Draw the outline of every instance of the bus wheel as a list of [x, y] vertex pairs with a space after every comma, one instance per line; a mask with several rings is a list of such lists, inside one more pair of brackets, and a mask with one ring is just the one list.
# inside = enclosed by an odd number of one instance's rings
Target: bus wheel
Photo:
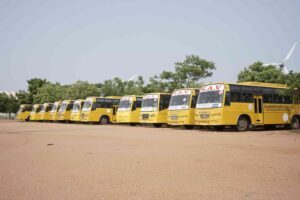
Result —
[[31, 120], [30, 119], [30, 117], [28, 117], [24, 120], [27, 121]]
[[162, 127], [162, 123], [155, 123], [154, 125], [153, 123], [154, 127], [158, 128]]
[[194, 128], [194, 126], [192, 125], [184, 125], [184, 128], [190, 130]]
[[299, 118], [295, 116], [294, 116], [291, 121], [290, 128], [293, 129], [297, 129], [299, 126]]
[[109, 122], [109, 120], [107, 116], [102, 116], [99, 121], [99, 124], [103, 125], [107, 125]]
[[242, 132], [242, 131], [246, 131], [249, 127], [249, 123], [248, 119], [244, 117], [240, 117], [238, 120], [237, 125], [237, 131]]
[[214, 129], [218, 131], [220, 131], [224, 130], [225, 126], [220, 125], [218, 126], [214, 126]]

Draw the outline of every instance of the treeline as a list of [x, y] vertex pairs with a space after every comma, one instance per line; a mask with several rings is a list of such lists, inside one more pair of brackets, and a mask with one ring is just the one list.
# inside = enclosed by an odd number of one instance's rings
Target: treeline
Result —
[[142, 76], [135, 77], [133, 80], [123, 80], [117, 77], [107, 80], [101, 83], [90, 83], [86, 81], [78, 81], [72, 84], [66, 85], [62, 85], [59, 83], [52, 83], [44, 79], [34, 78], [27, 81], [28, 85], [27, 91], [20, 91], [16, 94], [20, 104], [28, 104], [50, 102], [67, 99], [84, 99], [89, 96], [118, 96], [136, 94], [141, 94], [153, 92], [172, 92], [174, 89], [188, 87], [200, 87], [201, 83], [200, 80], [211, 76], [216, 68], [214, 63], [201, 58], [195, 55], [188, 55], [183, 62], [176, 62], [174, 71], [164, 71], [158, 75], [152, 76], [146, 84]]
[[[163, 71], [158, 75], [151, 77], [146, 84], [144, 78], [139, 76], [132, 80], [123, 80], [117, 77], [106, 80], [101, 83], [90, 83], [86, 81], [78, 81], [72, 84], [62, 85], [59, 83], [52, 83], [45, 79], [34, 78], [27, 81], [28, 85], [27, 91], [22, 90], [16, 93], [16, 98], [4, 94], [0, 94], [0, 112], [11, 113], [16, 113], [19, 104], [29, 104], [49, 102], [53, 102], [66, 99], [84, 99], [89, 96], [118, 96], [136, 94], [141, 94], [153, 92], [172, 92], [174, 89], [190, 87], [195, 87], [197, 88], [204, 84], [200, 80], [212, 76], [213, 72], [216, 68], [214, 62], [203, 59], [196, 55], [189, 55], [181, 62], [175, 62], [174, 71]], [[241, 71], [238, 75], [237, 80], [239, 82], [251, 81], [287, 84], [290, 89], [289, 91], [300, 96], [300, 90], [295, 88], [300, 88], [300, 73], [297, 73], [290, 71], [289, 74], [284, 74], [281, 69], [274, 66], [270, 66], [264, 67], [262, 62], [255, 62]], [[227, 74], [231, 72], [224, 72]]]

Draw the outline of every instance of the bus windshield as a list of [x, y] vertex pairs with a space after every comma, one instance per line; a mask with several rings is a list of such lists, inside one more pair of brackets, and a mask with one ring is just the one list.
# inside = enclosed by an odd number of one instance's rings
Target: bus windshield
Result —
[[196, 108], [218, 108], [222, 107], [223, 95], [223, 90], [217, 90], [215, 91], [208, 91], [199, 93], [198, 100], [197, 99], [197, 104]]
[[41, 112], [45, 112], [46, 110], [46, 106], [44, 105], [42, 105], [40, 113]]
[[58, 103], [54, 103], [53, 108], [52, 106], [51, 112], [56, 112], [58, 107]]
[[128, 100], [121, 100], [119, 104], [118, 111], [129, 111], [131, 108], [132, 101]]
[[19, 113], [23, 112], [23, 111], [25, 107], [24, 106], [20, 106], [19, 110], [16, 112]]
[[191, 95], [172, 95], [170, 102], [169, 109], [170, 110], [174, 110], [187, 109], [189, 108], [190, 96]]
[[81, 105], [81, 102], [75, 102], [72, 109], [72, 112], [76, 112], [80, 111], [81, 107], [80, 109]]
[[84, 105], [83, 106], [82, 111], [89, 111], [91, 109], [93, 102], [91, 101], [87, 101], [89, 100], [85, 101]]
[[63, 102], [59, 109], [59, 112], [65, 111], [68, 105], [68, 103], [67, 102]]
[[151, 95], [154, 97], [151, 97], [147, 96], [143, 98], [142, 104], [141, 111], [157, 111], [158, 103], [158, 96], [156, 95]]

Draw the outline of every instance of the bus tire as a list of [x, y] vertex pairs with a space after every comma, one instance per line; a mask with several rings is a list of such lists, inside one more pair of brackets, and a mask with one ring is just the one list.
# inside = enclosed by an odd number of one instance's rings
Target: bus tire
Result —
[[155, 128], [159, 128], [162, 127], [162, 123], [157, 123], [153, 124]]
[[240, 132], [247, 131], [250, 125], [249, 120], [244, 116], [240, 116], [242, 117], [239, 117], [236, 128], [238, 132], [239, 131]]
[[30, 116], [29, 116], [24, 120], [26, 121], [30, 121]]
[[184, 125], [184, 128], [190, 130], [194, 128], [194, 126], [192, 125]]
[[300, 124], [299, 119], [299, 118], [300, 117], [294, 116], [293, 117], [290, 124], [290, 129], [295, 129], [299, 128], [299, 122]]
[[109, 123], [109, 118], [106, 116], [102, 116], [99, 121], [99, 124], [104, 125], [110, 124]]

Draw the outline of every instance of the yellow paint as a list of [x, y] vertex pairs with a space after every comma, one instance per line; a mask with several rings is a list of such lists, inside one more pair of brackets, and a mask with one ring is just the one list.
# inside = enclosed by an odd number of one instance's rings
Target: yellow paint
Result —
[[[198, 104], [195, 113], [195, 124], [200, 125], [206, 126], [229, 125], [237, 125], [238, 118], [242, 115], [244, 115], [249, 117], [252, 125], [260, 125], [283, 124], [290, 124], [292, 117], [296, 115], [300, 116], [299, 108], [299, 104], [287, 103], [283, 104], [271, 103], [263, 103], [263, 93], [253, 93], [253, 100], [249, 102], [230, 102], [230, 105], [225, 105], [226, 93], [230, 93], [229, 83], [216, 83], [203, 86], [209, 88], [209, 86], [221, 84], [224, 85], [224, 89], [222, 93], [223, 97], [222, 102], [218, 105], [215, 103], [205, 105], [203, 104]], [[285, 85], [279, 84], [259, 83], [253, 82], [248, 82], [244, 83], [236, 83], [232, 85], [245, 86], [251, 86], [267, 88], [274, 89], [284, 89], [288, 88]], [[197, 104], [201, 99], [201, 90], [204, 88], [201, 88], [200, 91]], [[261, 108], [260, 113], [258, 104], [259, 100], [261, 103]]]
[[50, 111], [53, 105], [52, 103], [44, 103], [42, 106], [42, 108], [40, 112], [40, 120], [45, 121], [49, 121], [50, 119]]
[[61, 104], [59, 110], [58, 108], [57, 119], [59, 121], [70, 121], [70, 119], [71, 111], [73, 106], [74, 100], [64, 100]]
[[167, 96], [170, 100], [171, 94], [167, 93], [148, 93], [150, 94], [145, 94], [143, 97], [143, 101], [142, 106], [139, 117], [139, 122], [142, 123], [159, 124], [163, 124], [167, 123], [167, 119], [168, 107], [169, 101], [165, 102], [165, 106], [163, 108], [161, 107], [163, 102], [162, 100], [162, 96]]
[[52, 108], [50, 112], [50, 121], [57, 121], [58, 119], [58, 110], [61, 104], [61, 101], [58, 101], [54, 103]]
[[39, 121], [40, 119], [40, 111], [42, 107], [42, 104], [34, 104], [31, 112], [30, 113], [30, 121]]
[[115, 96], [113, 97], [90, 97], [86, 98], [84, 105], [81, 111], [81, 115], [80, 118], [81, 122], [100, 122], [100, 119], [107, 118], [110, 124], [112, 121], [112, 123], [116, 122], [116, 115], [119, 103], [119, 101], [121, 97], [117, 97]]
[[172, 95], [169, 106], [168, 111], [167, 123], [170, 125], [194, 125], [195, 111], [195, 107], [198, 93], [198, 89], [191, 88], [188, 88], [184, 89], [178, 89], [173, 92]]
[[120, 101], [120, 103], [118, 109], [116, 120], [119, 123], [130, 123], [134, 124], [139, 122], [139, 116], [141, 108], [141, 106], [142, 96], [130, 95], [128, 96], [123, 96]]
[[21, 104], [17, 113], [16, 118], [16, 119], [21, 120], [26, 120], [26, 121], [30, 120], [30, 113], [32, 109], [32, 105], [28, 104]]
[[74, 103], [72, 111], [71, 110], [70, 120], [73, 121], [79, 122], [80, 120], [81, 110], [83, 106], [84, 100], [82, 99], [77, 99]]

